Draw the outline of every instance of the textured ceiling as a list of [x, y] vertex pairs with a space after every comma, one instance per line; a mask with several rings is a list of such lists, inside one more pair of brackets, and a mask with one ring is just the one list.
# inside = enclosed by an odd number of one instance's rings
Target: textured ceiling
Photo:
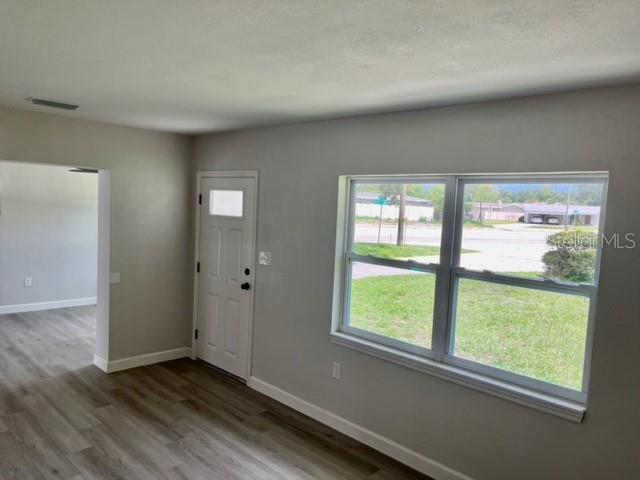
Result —
[[[192, 133], [422, 107], [623, 82], [640, 79], [640, 0], [582, 1], [556, 0], [381, 1], [339, 0], [0, 0], [0, 104], [145, 128]], [[80, 104], [79, 110], [67, 113], [30, 105], [24, 98], [34, 96]]]

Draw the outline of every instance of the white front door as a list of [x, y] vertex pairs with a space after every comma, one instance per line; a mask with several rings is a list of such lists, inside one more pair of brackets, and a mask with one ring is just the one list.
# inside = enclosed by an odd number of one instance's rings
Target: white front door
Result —
[[196, 353], [198, 357], [226, 371], [244, 379], [248, 378], [252, 295], [254, 272], [254, 242], [256, 177], [242, 177], [240, 172], [238, 177], [205, 177], [201, 179], [200, 189], [201, 195], [199, 241], [199, 258]]

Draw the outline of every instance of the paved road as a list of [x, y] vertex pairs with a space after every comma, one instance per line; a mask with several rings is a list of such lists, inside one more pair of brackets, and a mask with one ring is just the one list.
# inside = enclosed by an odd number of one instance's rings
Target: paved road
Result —
[[[461, 266], [476, 270], [492, 270], [498, 272], [516, 272], [543, 271], [544, 267], [541, 258], [549, 248], [546, 244], [546, 239], [549, 234], [558, 231], [559, 229], [541, 227], [536, 225], [520, 224], [510, 224], [491, 228], [464, 228], [462, 248], [477, 252], [463, 254], [461, 258]], [[433, 226], [418, 226], [412, 225], [407, 227], [406, 244], [439, 246], [441, 229]], [[354, 267], [353, 278], [362, 278], [371, 276], [403, 274], [396, 269], [359, 264]], [[378, 236], [378, 226], [369, 224], [357, 224], [354, 241], [376, 243]], [[396, 243], [397, 225], [382, 225], [380, 240], [383, 243]], [[440, 259], [436, 256], [430, 257], [414, 257], [417, 261], [437, 263]]]

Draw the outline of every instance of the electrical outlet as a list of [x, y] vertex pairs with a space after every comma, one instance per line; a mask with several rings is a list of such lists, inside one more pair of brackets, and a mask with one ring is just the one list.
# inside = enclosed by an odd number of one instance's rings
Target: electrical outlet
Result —
[[338, 362], [333, 361], [333, 370], [332, 375], [334, 379], [339, 380], [340, 380], [341, 376], [341, 364]]
[[25, 277], [24, 280], [24, 286], [27, 287], [31, 287], [33, 282], [32, 277]]

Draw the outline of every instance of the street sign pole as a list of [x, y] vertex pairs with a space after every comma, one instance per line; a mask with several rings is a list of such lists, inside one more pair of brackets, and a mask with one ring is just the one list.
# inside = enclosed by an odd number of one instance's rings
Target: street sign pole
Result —
[[379, 223], [377, 244], [380, 244], [381, 232], [382, 219], [383, 209], [384, 205], [388, 205], [390, 204], [390, 200], [384, 195], [379, 195], [375, 203], [380, 205]]

